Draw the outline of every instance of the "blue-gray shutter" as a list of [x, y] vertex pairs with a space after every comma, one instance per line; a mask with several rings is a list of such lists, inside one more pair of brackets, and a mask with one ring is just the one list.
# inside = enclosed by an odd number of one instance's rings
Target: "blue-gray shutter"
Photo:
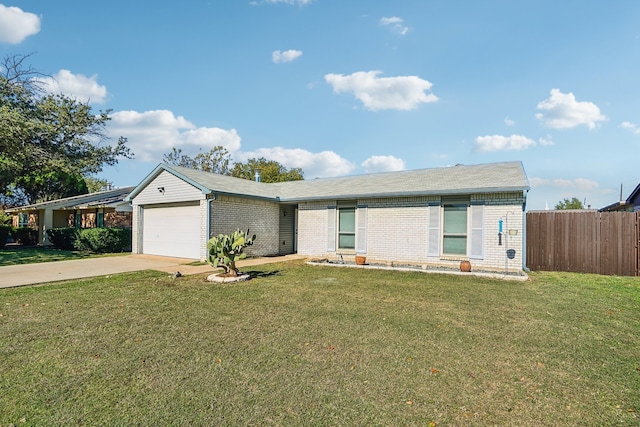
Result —
[[327, 211], [327, 252], [335, 252], [336, 248], [336, 206], [328, 206]]
[[359, 253], [367, 253], [366, 227], [367, 229], [367, 206], [358, 206], [356, 210], [356, 252]]
[[483, 234], [484, 212], [484, 205], [471, 205], [470, 208], [471, 220], [470, 243], [469, 247], [470, 249], [469, 258], [480, 259], [484, 257], [483, 251], [484, 243]]
[[437, 257], [440, 255], [439, 245], [441, 236], [440, 229], [440, 215], [441, 209], [439, 205], [428, 206], [429, 223], [428, 230], [428, 256], [432, 256]]

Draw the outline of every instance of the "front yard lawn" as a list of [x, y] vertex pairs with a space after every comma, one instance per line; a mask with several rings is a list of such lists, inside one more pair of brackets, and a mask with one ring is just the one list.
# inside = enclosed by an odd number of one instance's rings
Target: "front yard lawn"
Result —
[[115, 255], [127, 255], [131, 253], [106, 254], [97, 254], [86, 252], [62, 250], [53, 248], [43, 247], [32, 247], [10, 246], [0, 249], [0, 266], [4, 266], [22, 264], [28, 264], [46, 262], [58, 261]]
[[256, 267], [250, 282], [222, 285], [205, 282], [202, 275], [174, 279], [165, 273], [143, 272], [40, 286], [0, 290], [0, 425], [326, 425], [365, 426], [609, 425], [638, 426], [640, 419], [640, 279], [553, 273], [532, 274], [529, 282], [515, 282], [460, 276], [310, 266], [297, 262]]

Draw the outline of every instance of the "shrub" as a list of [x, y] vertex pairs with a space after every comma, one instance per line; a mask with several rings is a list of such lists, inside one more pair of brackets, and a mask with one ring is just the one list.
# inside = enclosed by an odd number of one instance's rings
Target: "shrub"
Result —
[[105, 253], [122, 252], [131, 250], [131, 230], [120, 229], [116, 228], [91, 228], [89, 229], [81, 229], [77, 230], [76, 237], [74, 243], [74, 249], [82, 251], [88, 251], [98, 253]]
[[15, 228], [12, 233], [13, 238], [18, 244], [31, 246], [32, 245], [36, 245], [38, 242], [38, 231], [28, 227], [21, 227], [19, 228]]
[[2, 249], [5, 245], [7, 241], [7, 239], [11, 233], [12, 228], [10, 225], [0, 224], [0, 249]]
[[76, 239], [77, 230], [73, 228], [67, 228], [54, 228], [46, 230], [46, 233], [50, 242], [58, 249], [67, 250], [75, 250], [74, 243]]

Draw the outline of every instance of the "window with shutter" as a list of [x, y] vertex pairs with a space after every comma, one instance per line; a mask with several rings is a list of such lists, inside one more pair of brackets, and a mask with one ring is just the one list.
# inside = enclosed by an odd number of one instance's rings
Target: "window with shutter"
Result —
[[438, 205], [433, 206], [429, 206], [428, 209], [429, 218], [428, 237], [428, 256], [432, 256], [436, 257], [440, 255], [439, 251], [440, 235], [440, 211], [441, 207]]
[[357, 215], [356, 250], [357, 253], [367, 253], [366, 237], [367, 217], [367, 206], [358, 206], [356, 213]]
[[336, 206], [329, 206], [327, 210], [327, 252], [335, 252], [336, 248]]
[[484, 242], [483, 235], [484, 211], [484, 205], [472, 205], [470, 208], [471, 221], [470, 248], [469, 258], [482, 259], [484, 254], [483, 251]]

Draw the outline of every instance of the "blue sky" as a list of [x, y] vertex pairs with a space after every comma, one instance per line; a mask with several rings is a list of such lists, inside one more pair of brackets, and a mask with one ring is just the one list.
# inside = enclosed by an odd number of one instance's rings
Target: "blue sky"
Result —
[[561, 198], [574, 196], [596, 208], [618, 201], [622, 184], [625, 199], [640, 181], [640, 111], [637, 104], [640, 99], [640, 2], [633, 0], [494, 1], [362, 0], [196, 0], [143, 2], [112, 0], [106, 3], [86, 1], [5, 0], [0, 5], [0, 55], [31, 54], [29, 65], [50, 76], [48, 89], [91, 102], [95, 110], [113, 110], [108, 130], [113, 137], [126, 136], [136, 160], [122, 160], [99, 175], [119, 186], [137, 185], [174, 146], [190, 156], [223, 144], [237, 161], [263, 156], [291, 167], [301, 167], [307, 178], [521, 160], [531, 183], [526, 209], [552, 208]]

